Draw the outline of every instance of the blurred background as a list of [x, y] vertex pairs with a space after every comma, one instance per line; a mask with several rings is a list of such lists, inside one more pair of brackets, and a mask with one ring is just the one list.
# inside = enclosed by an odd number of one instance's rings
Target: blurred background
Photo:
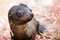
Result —
[[[60, 40], [60, 0], [0, 0], [0, 19], [2, 19], [6, 21], [5, 25], [9, 27], [8, 28], [6, 28], [10, 30], [9, 26], [8, 17], [8, 12], [11, 7], [15, 5], [19, 5], [20, 3], [24, 3], [25, 4], [30, 8], [31, 8], [34, 14], [35, 19], [37, 20], [44, 25], [46, 29], [44, 33], [43, 35], [42, 33], [42, 39], [39, 34], [38, 36], [37, 34], [36, 39], [37, 40]], [[51, 38], [48, 38], [49, 37]]]

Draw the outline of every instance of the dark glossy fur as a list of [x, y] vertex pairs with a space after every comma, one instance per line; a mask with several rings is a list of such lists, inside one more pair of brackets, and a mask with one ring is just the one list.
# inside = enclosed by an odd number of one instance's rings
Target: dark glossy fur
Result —
[[39, 27], [40, 23], [39, 25], [38, 21], [36, 21], [36, 20], [33, 16], [35, 15], [33, 14], [31, 9], [26, 6], [28, 5], [22, 4], [19, 5], [13, 6], [9, 11], [8, 15], [10, 26], [11, 29], [14, 35], [12, 38], [14, 39], [12, 40], [35, 40], [36, 33], [40, 33], [40, 31], [43, 32], [41, 31], [45, 31], [43, 30], [39, 29], [43, 26]]
[[20, 5], [13, 6], [9, 11], [8, 16], [11, 29], [14, 35], [12, 38], [15, 40], [35, 40], [35, 36], [37, 31], [38, 22], [33, 18], [34, 14], [33, 14], [31, 9], [29, 8], [24, 4], [20, 4]]

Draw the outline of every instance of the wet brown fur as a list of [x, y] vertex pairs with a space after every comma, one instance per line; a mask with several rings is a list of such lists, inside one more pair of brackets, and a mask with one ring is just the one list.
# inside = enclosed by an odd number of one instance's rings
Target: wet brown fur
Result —
[[[16, 12], [15, 8], [13, 11], [12, 7], [9, 11], [8, 15], [10, 26], [11, 29], [14, 35], [13, 38], [15, 40], [35, 40], [35, 36], [37, 31], [38, 21], [36, 21], [36, 20], [33, 16], [29, 16], [30, 14], [29, 13], [33, 13], [31, 12], [27, 12], [27, 13], [23, 14], [21, 18], [15, 16], [17, 15], [15, 14]], [[22, 23], [21, 21], [20, 18], [21, 19], [23, 19]], [[20, 11], [21, 11], [21, 10], [17, 10]], [[23, 10], [25, 9], [21, 9]], [[26, 14], [28, 13], [28, 15]], [[23, 3], [23, 5], [24, 5], [24, 4]], [[20, 6], [21, 6], [21, 5], [20, 4]], [[26, 6], [26, 5], [25, 4], [25, 6]], [[17, 9], [17, 8], [16, 7], [16, 9]], [[23, 11], [23, 12], [24, 12], [25, 11]], [[29, 20], [28, 21], [28, 19], [29, 19]]]

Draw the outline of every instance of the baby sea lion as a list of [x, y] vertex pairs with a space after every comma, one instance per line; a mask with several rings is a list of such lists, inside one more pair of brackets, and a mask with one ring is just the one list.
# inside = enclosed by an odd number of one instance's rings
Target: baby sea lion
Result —
[[36, 33], [40, 32], [38, 31], [37, 30], [39, 23], [34, 17], [34, 14], [33, 14], [31, 9], [26, 5], [21, 3], [21, 4], [13, 6], [9, 11], [8, 14], [8, 16], [10, 27], [14, 35], [12, 38], [14, 39], [12, 40], [35, 40]]

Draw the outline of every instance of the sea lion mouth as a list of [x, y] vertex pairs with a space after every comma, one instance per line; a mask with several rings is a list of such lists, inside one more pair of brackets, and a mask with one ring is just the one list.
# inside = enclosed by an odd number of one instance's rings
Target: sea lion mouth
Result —
[[33, 19], [33, 17], [29, 18], [28, 18], [24, 20], [25, 19], [21, 19], [19, 23], [19, 25], [21, 25], [25, 24]]

